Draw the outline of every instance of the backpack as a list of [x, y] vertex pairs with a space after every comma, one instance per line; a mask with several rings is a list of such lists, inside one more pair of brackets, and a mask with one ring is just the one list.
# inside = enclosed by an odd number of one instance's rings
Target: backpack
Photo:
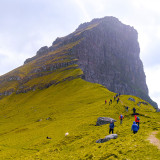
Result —
[[137, 116], [137, 120], [140, 120], [139, 116], [138, 118]]
[[123, 115], [120, 115], [120, 119], [123, 119]]

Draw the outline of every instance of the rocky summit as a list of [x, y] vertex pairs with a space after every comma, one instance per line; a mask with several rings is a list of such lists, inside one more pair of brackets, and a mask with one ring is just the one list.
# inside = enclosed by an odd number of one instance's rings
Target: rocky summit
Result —
[[105, 17], [100, 19], [94, 19], [90, 22], [85, 23], [80, 25], [75, 31], [67, 36], [56, 39], [50, 47], [45, 46], [40, 49], [34, 57], [27, 59], [22, 67], [27, 66], [28, 70], [25, 74], [17, 75], [18, 70], [14, 70], [11, 74], [7, 74], [0, 78], [0, 82], [4, 83], [6, 80], [8, 86], [8, 81], [16, 81], [17, 83], [15, 88], [11, 87], [7, 90], [3, 90], [0, 94], [5, 95], [12, 94], [13, 92], [20, 93], [36, 89], [38, 85], [40, 89], [41, 88], [48, 87], [51, 85], [56, 84], [61, 82], [54, 80], [49, 80], [43, 83], [43, 87], [37, 83], [29, 86], [24, 85], [33, 79], [51, 74], [56, 70], [64, 68], [68, 70], [73, 69], [79, 68], [84, 72], [75, 76], [66, 77], [61, 81], [63, 81], [67, 78], [71, 79], [76, 77], [80, 77], [90, 82], [97, 83], [101, 84], [107, 88], [111, 91], [118, 93], [138, 96], [151, 104], [156, 108], [158, 108], [156, 103], [151, 100], [148, 94], [148, 88], [146, 82], [146, 77], [144, 71], [142, 62], [140, 59], [140, 49], [138, 41], [138, 34], [136, 30], [132, 27], [124, 24], [120, 22], [117, 18], [113, 17]]

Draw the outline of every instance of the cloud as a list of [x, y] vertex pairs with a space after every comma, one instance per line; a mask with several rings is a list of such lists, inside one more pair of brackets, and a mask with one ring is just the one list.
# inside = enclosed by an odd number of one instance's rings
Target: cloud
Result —
[[[70, 0], [66, 1], [62, 0], [57, 1], [45, 0], [47, 1], [39, 0], [29, 1], [25, 0], [21, 1], [22, 0], [9, 1], [11, 0], [2, 0], [0, 7], [0, 16], [1, 14], [0, 23], [0, 53], [6, 54], [8, 58], [8, 62], [13, 64], [10, 69], [11, 70], [23, 64], [26, 58], [34, 56], [39, 48], [46, 45], [50, 46], [54, 40], [58, 37], [64, 36], [75, 30], [79, 23], [79, 19], [81, 14], [79, 10], [71, 4]], [[19, 60], [15, 63], [14, 57], [20, 57]], [[6, 69], [3, 71], [1, 70], [0, 74], [6, 73]], [[9, 60], [13, 58], [13, 62]], [[11, 66], [9, 63], [8, 66]]]
[[160, 73], [159, 75], [160, 71], [160, 64], [156, 65], [153, 65], [155, 66], [145, 68], [146, 76], [147, 74], [146, 79], [147, 83], [149, 87], [149, 94], [152, 98], [154, 100], [159, 104], [159, 108], [160, 106], [160, 84], [159, 86], [160, 78]]

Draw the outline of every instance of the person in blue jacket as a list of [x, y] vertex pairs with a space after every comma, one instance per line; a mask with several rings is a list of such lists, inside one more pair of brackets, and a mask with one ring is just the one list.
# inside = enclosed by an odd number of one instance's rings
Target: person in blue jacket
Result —
[[109, 133], [110, 135], [111, 131], [113, 135], [114, 129], [114, 123], [111, 119], [110, 125], [109, 128], [110, 126]]
[[138, 126], [136, 123], [137, 122], [133, 122], [133, 124], [131, 130], [132, 132], [132, 129], [134, 134], [138, 132], [139, 127]]

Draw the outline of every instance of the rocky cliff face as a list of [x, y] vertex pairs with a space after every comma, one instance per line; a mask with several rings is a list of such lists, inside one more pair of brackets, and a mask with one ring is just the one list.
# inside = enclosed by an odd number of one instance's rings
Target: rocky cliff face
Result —
[[146, 77], [143, 69], [143, 65], [140, 59], [139, 55], [140, 53], [140, 49], [138, 41], [138, 34], [136, 30], [132, 27], [127, 25], [122, 24], [117, 18], [111, 17], [107, 17], [100, 19], [95, 19], [88, 23], [81, 24], [75, 33], [79, 38], [83, 39], [78, 45], [73, 48], [72, 52], [77, 58], [79, 67], [83, 70], [84, 74], [84, 79], [90, 82], [98, 83], [103, 85], [113, 92], [124, 94], [129, 94], [137, 96], [147, 101], [157, 108], [157, 104], [150, 99], [148, 95], [148, 88], [146, 82]]
[[[157, 104], [151, 100], [148, 94], [148, 89], [146, 83], [146, 79], [144, 71], [142, 62], [139, 57], [140, 49], [138, 41], [138, 34], [136, 30], [132, 27], [121, 23], [117, 18], [111, 17], [105, 17], [100, 19], [95, 19], [90, 22], [82, 24], [78, 27], [76, 31], [72, 33], [65, 37], [57, 38], [53, 43], [51, 47], [46, 46], [41, 48], [34, 57], [30, 58], [25, 61], [24, 66], [28, 66], [29, 70], [26, 75], [16, 80], [22, 85], [16, 88], [20, 88], [16, 91], [24, 92], [19, 89], [27, 87], [24, 84], [32, 79], [36, 77], [41, 77], [47, 74], [51, 74], [57, 69], [65, 67], [74, 65], [78, 65], [83, 72], [83, 79], [90, 82], [97, 83], [101, 84], [110, 90], [117, 93], [134, 95], [139, 97], [147, 101], [151, 104], [157, 109]], [[7, 78], [13, 77], [14, 73], [13, 75], [7, 76]], [[4, 82], [4, 78], [0, 78], [0, 80]], [[11, 89], [7, 93], [11, 94]], [[29, 87], [33, 88], [34, 86]]]
[[90, 82], [102, 84], [110, 90], [118, 93], [125, 94], [129, 94], [137, 96], [147, 101], [157, 108], [157, 104], [151, 100], [148, 94], [148, 88], [146, 82], [146, 77], [143, 68], [142, 62], [139, 57], [140, 51], [138, 40], [138, 34], [136, 30], [132, 27], [128, 25], [122, 24], [117, 18], [111, 17], [106, 17], [99, 19], [95, 19], [90, 22], [82, 24], [78, 27], [76, 31], [69, 35], [65, 37], [56, 39], [53, 44], [50, 48], [46, 47], [41, 48], [33, 59], [44, 54], [56, 49], [67, 44], [69, 44], [79, 40], [80, 42], [69, 51], [74, 57], [78, 59], [77, 63], [82, 70], [84, 74], [83, 78]]
[[96, 26], [89, 30], [83, 32], [81, 36], [84, 38], [79, 45], [74, 48], [74, 52], [79, 60], [78, 61], [79, 67], [83, 70], [84, 74], [84, 79], [90, 82], [98, 83], [103, 85], [107, 87], [111, 91], [123, 94], [129, 94], [137, 96], [147, 101], [157, 108], [157, 104], [150, 99], [148, 95], [148, 88], [146, 82], [146, 77], [143, 69], [143, 65], [141, 60], [139, 56], [140, 52], [139, 44], [137, 40], [138, 38], [138, 34], [136, 30], [132, 27], [123, 24], [117, 19], [113, 17], [106, 17], [102, 19], [96, 19], [89, 23], [81, 24], [77, 31], [83, 29], [81, 28], [86, 28], [90, 25], [97, 24]]
[[132, 27], [122, 24], [118, 19], [111, 17], [107, 17], [99, 20], [98, 19], [94, 21], [100, 21], [100, 23], [95, 27], [93, 29], [83, 33], [84, 40], [80, 44], [74, 48], [74, 52], [77, 56], [79, 60], [78, 63], [80, 67], [84, 72], [85, 78], [87, 81], [99, 83], [105, 86], [110, 90], [115, 92], [119, 92], [123, 94], [131, 94], [135, 95], [140, 96], [139, 91], [144, 92], [144, 94], [148, 95], [148, 89], [146, 83], [146, 79], [145, 74], [143, 69], [143, 65], [139, 57], [140, 50], [139, 45], [137, 40], [138, 36], [137, 31]]

